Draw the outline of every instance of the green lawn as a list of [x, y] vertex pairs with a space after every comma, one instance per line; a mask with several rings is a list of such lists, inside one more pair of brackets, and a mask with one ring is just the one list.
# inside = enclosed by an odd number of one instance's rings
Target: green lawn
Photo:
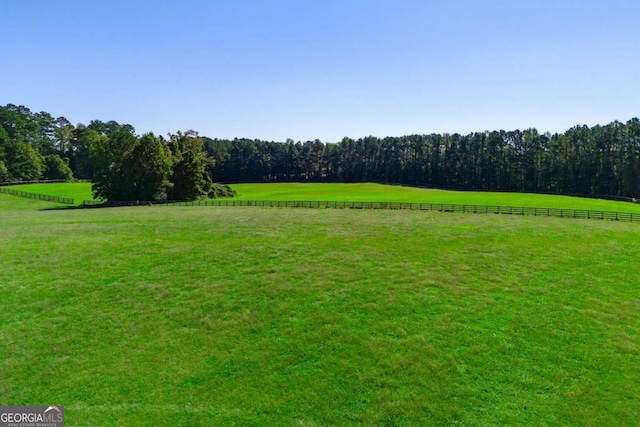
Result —
[[68, 425], [151, 425], [325, 426], [342, 425], [419, 426], [430, 425], [636, 425], [640, 417], [640, 291], [639, 287], [640, 229], [638, 224], [539, 217], [448, 214], [433, 212], [312, 209], [182, 207], [168, 206], [74, 210], [41, 210], [57, 205], [0, 194], [0, 373], [0, 395], [5, 405], [64, 404]]
[[29, 184], [8, 186], [7, 188], [12, 188], [20, 191], [55, 196], [65, 198], [73, 198], [76, 204], [80, 204], [84, 200], [93, 200], [93, 196], [91, 190], [91, 183], [83, 182], [81, 183], [55, 183]]
[[454, 191], [377, 184], [371, 183], [343, 184], [333, 183], [328, 184], [308, 183], [280, 183], [278, 184], [234, 184], [230, 187], [237, 191], [239, 199], [250, 200], [269, 200], [324, 201], [389, 202], [435, 203], [504, 206], [554, 208], [596, 210], [640, 213], [640, 204], [594, 199], [565, 196], [522, 193]]
[[[368, 183], [347, 184], [333, 183], [329, 184], [315, 183], [270, 183], [268, 184], [234, 184], [230, 186], [239, 193], [237, 199], [246, 200], [300, 201], [397, 202], [432, 203], [552, 208], [640, 213], [640, 204], [565, 196], [521, 193], [456, 191], [429, 189]], [[84, 200], [92, 200], [91, 183], [55, 183], [53, 184], [32, 184], [9, 186], [21, 191], [72, 198], [79, 204]]]

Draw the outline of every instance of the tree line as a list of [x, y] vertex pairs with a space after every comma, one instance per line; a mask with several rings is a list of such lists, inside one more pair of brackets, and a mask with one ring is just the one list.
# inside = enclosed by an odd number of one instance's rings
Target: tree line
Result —
[[576, 126], [563, 133], [540, 133], [535, 129], [508, 131], [475, 132], [465, 135], [457, 134], [437, 134], [379, 138], [372, 136], [357, 139], [345, 138], [337, 143], [324, 144], [318, 140], [302, 142], [288, 140], [284, 143], [244, 139], [227, 140], [204, 138], [205, 151], [216, 161], [211, 171], [213, 181], [230, 182], [252, 181], [257, 182], [283, 181], [342, 182], [374, 181], [451, 188], [481, 190], [640, 197], [640, 121], [635, 118], [625, 123], [616, 121], [605, 126]]
[[138, 137], [133, 126], [112, 121], [106, 122], [95, 120], [88, 125], [80, 124], [74, 126], [64, 117], [55, 118], [46, 112], [33, 113], [26, 107], [9, 104], [0, 108], [0, 182], [25, 181], [44, 179], [56, 180], [87, 179], [92, 181], [92, 190], [96, 198], [115, 201], [186, 200], [209, 197], [226, 197], [235, 194], [227, 185], [213, 184], [209, 170], [211, 162], [203, 148], [203, 142], [195, 131], [178, 132], [166, 138], [149, 133]]
[[96, 196], [114, 200], [188, 199], [228, 194], [228, 188], [217, 186], [213, 182], [356, 182], [375, 181], [462, 189], [640, 197], [640, 120], [634, 118], [625, 123], [616, 121], [604, 126], [576, 126], [563, 133], [539, 133], [536, 129], [446, 134], [413, 135], [381, 138], [372, 136], [357, 139], [345, 138], [336, 143], [324, 143], [318, 140], [302, 142], [290, 140], [280, 142], [237, 138], [233, 140], [202, 137], [192, 131], [170, 135], [166, 138], [152, 134], [137, 136], [132, 125], [94, 120], [87, 124], [72, 125], [65, 117], [55, 118], [46, 112], [34, 113], [25, 107], [9, 104], [0, 108], [0, 181], [75, 178], [92, 180]]

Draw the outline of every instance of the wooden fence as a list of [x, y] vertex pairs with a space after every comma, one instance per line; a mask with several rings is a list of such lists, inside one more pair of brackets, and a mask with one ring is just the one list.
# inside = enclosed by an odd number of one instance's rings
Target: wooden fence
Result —
[[[225, 199], [218, 199], [214, 200], [178, 201], [153, 202], [143, 201], [104, 202], [84, 200], [81, 207], [103, 207], [136, 206], [156, 204], [163, 204], [177, 206], [237, 206], [316, 208], [349, 209], [377, 209], [398, 210], [396, 209], [448, 212], [520, 215], [609, 220], [632, 222], [640, 222], [640, 213], [634, 213], [603, 211], [548, 208], [452, 204], [418, 203], [388, 202], [356, 202], [322, 201], [260, 201]], [[33, 193], [2, 187], [6, 185], [15, 185], [15, 183], [0, 183], [0, 192], [17, 196], [72, 205], [75, 203], [74, 199], [42, 194]], [[52, 180], [51, 182], [68, 182], [61, 180]]]
[[9, 188], [0, 187], [0, 193], [4, 193], [27, 198], [41, 200], [73, 205], [75, 203], [74, 199], [60, 197], [56, 196], [40, 194], [21, 191]]
[[[228, 206], [233, 207], [246, 206], [269, 207], [320, 208], [345, 209], [370, 209], [413, 210], [447, 212], [519, 215], [609, 220], [632, 222], [640, 222], [640, 213], [631, 213], [604, 211], [546, 208], [498, 206], [454, 204], [416, 203], [386, 202], [346, 202], [324, 201], [258, 201], [223, 199], [216, 200], [176, 201], [161, 202], [165, 204], [175, 206]], [[104, 203], [92, 201], [84, 201], [82, 205], [88, 207], [101, 207], [134, 206], [156, 204], [153, 202], [110, 202]]]

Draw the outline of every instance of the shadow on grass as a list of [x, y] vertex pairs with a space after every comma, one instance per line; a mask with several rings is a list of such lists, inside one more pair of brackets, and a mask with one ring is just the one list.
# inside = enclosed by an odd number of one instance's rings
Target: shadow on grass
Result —
[[118, 207], [145, 206], [150, 206], [159, 203], [153, 202], [125, 202], [127, 203], [119, 202], [115, 203], [111, 202], [105, 202], [103, 203], [92, 204], [70, 205], [62, 205], [52, 206], [41, 209], [42, 211], [59, 210], [66, 210], [89, 209], [111, 208]]

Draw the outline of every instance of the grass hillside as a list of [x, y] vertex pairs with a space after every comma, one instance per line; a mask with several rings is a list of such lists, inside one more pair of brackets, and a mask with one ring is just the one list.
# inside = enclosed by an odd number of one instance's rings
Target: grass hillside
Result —
[[[478, 205], [555, 208], [640, 213], [640, 204], [565, 196], [522, 193], [455, 191], [418, 188], [367, 183], [346, 184], [334, 183], [327, 184], [319, 183], [271, 183], [267, 184], [234, 184], [230, 187], [238, 192], [238, 200], [306, 201], [389, 202], [438, 203]], [[34, 184], [18, 185], [9, 187], [23, 191], [72, 198], [79, 204], [84, 200], [92, 200], [91, 183], [58, 183], [56, 184]]]
[[91, 189], [91, 183], [85, 182], [79, 183], [53, 183], [29, 184], [8, 186], [5, 188], [10, 188], [21, 191], [54, 196], [65, 198], [73, 198], [76, 204], [80, 204], [84, 200], [93, 200], [93, 197]]
[[640, 204], [566, 196], [534, 194], [527, 193], [454, 191], [365, 183], [346, 184], [334, 183], [321, 184], [317, 183], [271, 183], [269, 184], [234, 184], [230, 186], [238, 192], [238, 198], [248, 200], [345, 201], [386, 202], [441, 203], [478, 205], [507, 206], [599, 210], [603, 210], [623, 212], [640, 212]]
[[258, 426], [387, 425], [391, 426], [458, 425], [634, 425], [640, 417], [637, 398], [640, 394], [640, 292], [639, 288], [640, 228], [637, 224], [538, 217], [440, 214], [436, 212], [163, 206], [80, 210], [40, 210], [56, 205], [0, 194], [1, 297], [0, 302], [0, 397], [13, 405], [62, 404], [69, 425], [229, 425]]

